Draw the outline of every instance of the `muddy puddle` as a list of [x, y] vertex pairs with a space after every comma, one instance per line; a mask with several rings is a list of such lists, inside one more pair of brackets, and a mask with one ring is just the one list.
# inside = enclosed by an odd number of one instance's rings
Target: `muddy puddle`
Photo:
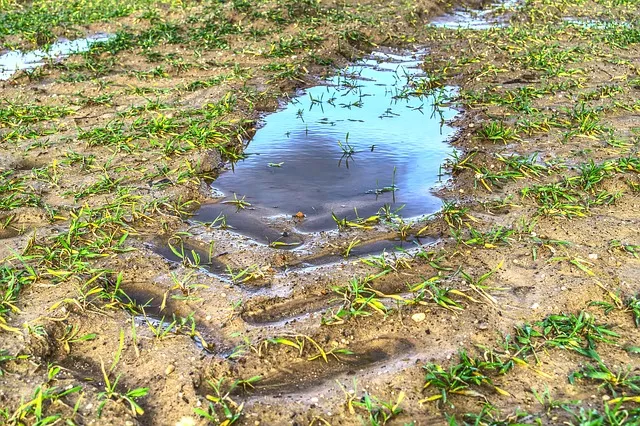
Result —
[[508, 24], [504, 13], [517, 6], [520, 0], [506, 0], [502, 1], [489, 2], [483, 9], [457, 8], [449, 13], [432, 20], [431, 25], [439, 28], [458, 29], [467, 29], [482, 30], [497, 27], [502, 27]]
[[0, 80], [7, 80], [16, 72], [22, 70], [33, 70], [46, 64], [51, 61], [58, 61], [70, 55], [88, 51], [93, 44], [107, 41], [114, 36], [112, 35], [100, 33], [82, 39], [72, 40], [60, 40], [50, 45], [48, 49], [23, 52], [18, 50], [5, 52], [0, 54]]
[[346, 69], [337, 76], [299, 94], [280, 110], [265, 117], [263, 127], [258, 130], [246, 148], [247, 158], [220, 175], [214, 183], [212, 191], [222, 197], [201, 208], [196, 219], [209, 222], [223, 216], [228, 226], [259, 241], [269, 243], [279, 241], [292, 247], [302, 243], [296, 232], [314, 232], [337, 228], [332, 213], [341, 218], [368, 217], [375, 214], [385, 205], [407, 219], [433, 213], [441, 207], [441, 201], [431, 192], [440, 180], [440, 166], [452, 149], [447, 142], [456, 130], [445, 123], [456, 116], [457, 111], [446, 103], [456, 89], [450, 87], [428, 90], [422, 95], [417, 94], [420, 89], [429, 86], [420, 68], [424, 51], [412, 54], [382, 53], [378, 52]]

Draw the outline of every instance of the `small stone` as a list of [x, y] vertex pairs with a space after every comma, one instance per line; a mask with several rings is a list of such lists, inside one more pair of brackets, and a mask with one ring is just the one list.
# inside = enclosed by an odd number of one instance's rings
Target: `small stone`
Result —
[[196, 426], [196, 420], [191, 417], [185, 416], [184, 416], [177, 422], [175, 426]]
[[208, 315], [205, 317], [206, 321], [210, 321], [212, 320], [212, 316], [210, 315]]
[[132, 426], [135, 424], [132, 421], [128, 420], [124, 422], [125, 426]]
[[169, 375], [173, 372], [175, 371], [175, 366], [171, 364], [167, 366], [165, 370], [165, 375]]
[[420, 322], [425, 320], [426, 318], [426, 314], [421, 312], [422, 313], [417, 313], [411, 316], [411, 319], [415, 322]]
[[536, 304], [535, 302], [532, 306], [531, 304], [531, 309], [534, 310], [538, 309], [540, 306], [540, 304], [536, 302]]
[[303, 212], [300, 211], [298, 212], [294, 215], [295, 218], [302, 219], [306, 216]]
[[592, 260], [594, 260], [598, 259], [598, 254], [594, 253], [592, 253], [588, 255], [588, 258]]
[[312, 402], [310, 403], [318, 403], [319, 399], [316, 397], [312, 397], [310, 401]]
[[562, 291], [566, 291], [568, 288], [566, 286], [562, 286], [561, 289]]
[[610, 396], [605, 394], [605, 395], [602, 396], [602, 399], [605, 401], [607, 401], [611, 399], [611, 397]]

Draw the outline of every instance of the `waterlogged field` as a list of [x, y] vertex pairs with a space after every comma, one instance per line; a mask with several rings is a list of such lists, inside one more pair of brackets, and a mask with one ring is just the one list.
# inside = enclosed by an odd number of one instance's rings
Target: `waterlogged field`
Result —
[[[413, 2], [284, 0], [179, 2], [98, 0], [26, 3], [0, 0], [0, 45], [39, 57], [0, 83], [0, 422], [11, 425], [52, 424], [473, 425], [557, 424], [578, 425], [640, 425], [640, 170], [639, 145], [640, 6], [632, 0], [528, 0], [498, 4], [441, 4], [425, 0]], [[93, 44], [81, 42], [101, 34], [112, 35]], [[75, 55], [63, 48], [66, 39], [77, 48]], [[3, 58], [26, 58], [14, 52], [1, 52]]]

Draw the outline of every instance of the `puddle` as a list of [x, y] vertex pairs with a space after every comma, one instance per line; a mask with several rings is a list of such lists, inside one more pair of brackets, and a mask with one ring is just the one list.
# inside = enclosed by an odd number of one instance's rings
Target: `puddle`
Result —
[[0, 80], [7, 80], [15, 73], [20, 70], [31, 70], [44, 65], [48, 62], [60, 60], [72, 54], [88, 51], [92, 44], [108, 41], [113, 35], [99, 33], [82, 39], [72, 40], [61, 40], [52, 44], [47, 50], [36, 50], [28, 52], [17, 51], [10, 51], [0, 54]]
[[[431, 191], [439, 181], [440, 166], [452, 149], [446, 142], [456, 131], [444, 122], [456, 117], [457, 111], [445, 105], [447, 97], [456, 90], [450, 87], [435, 90], [428, 96], [410, 96], [421, 79], [421, 55], [406, 56], [384, 53], [377, 53], [355, 64], [339, 75], [301, 93], [282, 109], [265, 117], [263, 128], [258, 130], [246, 149], [248, 157], [235, 165], [234, 170], [222, 173], [212, 186], [225, 197], [199, 209], [197, 220], [211, 221], [224, 214], [227, 223], [239, 232], [262, 241], [271, 241], [290, 229], [306, 232], [336, 229], [332, 212], [341, 218], [355, 216], [354, 208], [360, 217], [374, 216], [385, 203], [395, 209], [405, 206], [399, 213], [404, 217], [415, 217], [436, 212], [442, 203]], [[293, 215], [301, 211], [306, 218], [293, 220]]]
[[480, 10], [461, 8], [455, 8], [452, 12], [432, 20], [430, 25], [440, 28], [457, 29], [467, 29], [482, 30], [497, 27], [502, 27], [507, 25], [505, 18], [501, 12], [513, 8], [518, 4], [520, 0], [506, 0], [502, 1], [489, 3], [484, 9]]

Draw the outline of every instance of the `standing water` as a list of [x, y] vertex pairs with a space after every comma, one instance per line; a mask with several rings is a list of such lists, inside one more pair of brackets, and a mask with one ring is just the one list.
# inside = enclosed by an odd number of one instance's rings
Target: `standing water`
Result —
[[223, 214], [227, 223], [241, 232], [261, 240], [270, 240], [277, 235], [270, 235], [265, 224], [301, 212], [306, 216], [296, 227], [299, 231], [316, 231], [336, 228], [331, 213], [339, 217], [354, 217], [356, 213], [361, 217], [373, 215], [386, 203], [393, 210], [404, 206], [399, 213], [406, 218], [436, 212], [442, 203], [431, 191], [439, 180], [440, 166], [450, 151], [447, 141], [456, 131], [445, 123], [458, 113], [444, 103], [454, 88], [441, 88], [420, 93], [420, 88], [429, 85], [419, 67], [422, 61], [419, 57], [377, 53], [347, 69], [339, 75], [301, 94], [279, 111], [266, 116], [263, 127], [258, 130], [246, 149], [247, 158], [234, 166], [234, 171], [222, 173], [212, 186], [223, 196], [217, 202], [205, 205], [199, 211], [199, 220], [210, 221]]
[[520, 0], [500, 0], [488, 3], [483, 10], [475, 10], [467, 8], [456, 8], [451, 12], [435, 19], [431, 23], [432, 26], [440, 28], [457, 29], [461, 29], [484, 30], [497, 27], [505, 27], [507, 23], [505, 12], [514, 9], [520, 2]]
[[96, 34], [86, 38], [75, 40], [61, 40], [52, 44], [47, 50], [36, 50], [28, 52], [17, 51], [10, 51], [0, 55], [0, 80], [7, 80], [16, 72], [20, 70], [31, 70], [44, 65], [47, 61], [54, 60], [59, 60], [72, 54], [87, 51], [95, 43], [108, 41], [114, 35], [102, 34]]

